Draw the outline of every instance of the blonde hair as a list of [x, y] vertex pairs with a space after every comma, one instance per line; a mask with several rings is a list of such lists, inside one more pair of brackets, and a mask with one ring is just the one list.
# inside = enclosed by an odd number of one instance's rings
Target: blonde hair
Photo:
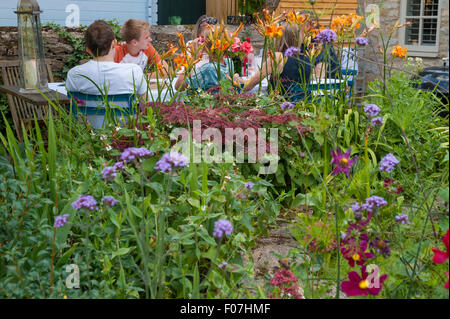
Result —
[[283, 26], [285, 29], [282, 36], [277, 42], [277, 51], [279, 52], [283, 52], [290, 47], [299, 47], [302, 45], [304, 34], [304, 27], [299, 27], [298, 25], [294, 25], [292, 26], [286, 23], [282, 23], [281, 26]]
[[150, 24], [146, 21], [145, 20], [129, 19], [124, 24], [121, 29], [121, 34], [122, 40], [123, 40], [127, 43], [131, 42], [133, 40], [138, 40], [140, 37], [143, 31], [148, 30], [148, 32], [150, 28]]

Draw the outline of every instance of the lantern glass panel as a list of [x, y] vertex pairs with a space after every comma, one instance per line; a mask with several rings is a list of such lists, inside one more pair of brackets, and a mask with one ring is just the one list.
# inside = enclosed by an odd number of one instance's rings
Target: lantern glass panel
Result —
[[19, 0], [16, 12], [18, 16], [19, 46], [19, 57], [21, 68], [21, 88], [22, 92], [36, 92], [36, 89], [43, 90], [47, 89], [47, 74], [45, 64], [40, 17], [41, 12], [37, 3], [36, 0]]

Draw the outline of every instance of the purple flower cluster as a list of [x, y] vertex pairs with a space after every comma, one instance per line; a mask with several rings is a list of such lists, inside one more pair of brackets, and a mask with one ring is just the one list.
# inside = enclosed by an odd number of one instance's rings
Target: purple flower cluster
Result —
[[251, 190], [253, 188], [254, 184], [255, 183], [250, 182], [246, 182], [245, 185], [245, 187], [249, 190]]
[[124, 164], [121, 160], [121, 162], [116, 162], [113, 166], [114, 170], [122, 170], [124, 166]]
[[375, 207], [382, 207], [387, 205], [387, 203], [384, 199], [384, 198], [377, 196], [372, 196], [366, 199], [364, 204], [354, 203], [351, 207], [354, 212], [355, 213], [363, 211], [368, 211], [372, 213]]
[[112, 207], [116, 205], [117, 204], [117, 200], [112, 196], [107, 196], [103, 197], [101, 201], [102, 201], [103, 205], [109, 205], [107, 206]]
[[395, 217], [396, 222], [398, 222], [402, 224], [410, 224], [410, 223], [408, 215], [404, 214], [400, 214], [396, 216]]
[[301, 51], [301, 49], [297, 47], [292, 46], [287, 49], [286, 50], [284, 54], [285, 57], [290, 57], [294, 55], [295, 54], [299, 54]]
[[102, 171], [103, 179], [105, 179], [107, 181], [112, 181], [117, 175], [116, 170], [115, 168], [111, 166], [106, 166]]
[[371, 126], [374, 127], [380, 127], [382, 126], [384, 122], [382, 117], [376, 117], [371, 120]]
[[133, 161], [135, 159], [143, 157], [153, 156], [155, 154], [144, 147], [139, 148], [133, 147], [132, 147], [130, 148], [125, 149], [121, 155], [120, 159], [126, 163]]
[[81, 195], [78, 199], [71, 204], [73, 208], [73, 209], [78, 210], [84, 208], [88, 210], [98, 210], [97, 203], [97, 201], [90, 195]]
[[59, 228], [65, 225], [67, 222], [69, 218], [69, 216], [68, 214], [64, 214], [64, 215], [56, 217], [54, 223], [54, 228]]
[[294, 104], [293, 104], [289, 102], [283, 102], [280, 107], [281, 107], [281, 108], [283, 111], [289, 108], [294, 108]]
[[171, 171], [173, 167], [183, 167], [188, 166], [188, 161], [187, 157], [180, 153], [176, 152], [171, 152], [169, 153], [165, 153], [160, 160], [156, 163], [155, 170], [163, 172], [163, 173]]
[[369, 117], [373, 117], [377, 116], [380, 111], [380, 109], [377, 105], [373, 104], [367, 104], [364, 106], [364, 110]]
[[213, 236], [217, 238], [221, 238], [225, 235], [231, 235], [231, 234], [233, 231], [233, 227], [231, 223], [227, 220], [223, 219], [216, 221], [214, 225], [214, 229]]
[[337, 40], [337, 36], [336, 32], [330, 29], [325, 29], [321, 31], [320, 31], [316, 38], [319, 42], [325, 43], [329, 43]]
[[363, 46], [367, 46], [369, 43], [367, 38], [365, 37], [358, 37], [355, 39], [355, 43], [358, 45]]
[[393, 154], [389, 153], [380, 161], [380, 171], [384, 171], [389, 172], [394, 169], [394, 168], [399, 162], [395, 157]]

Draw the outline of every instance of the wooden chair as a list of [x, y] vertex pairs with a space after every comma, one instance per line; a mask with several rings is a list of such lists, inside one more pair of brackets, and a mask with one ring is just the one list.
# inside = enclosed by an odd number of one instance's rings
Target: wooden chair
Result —
[[[22, 121], [27, 129], [34, 121], [33, 111], [36, 116], [37, 120], [41, 121], [46, 117], [48, 109], [28, 103], [19, 98], [9, 94], [7, 94], [7, 98], [17, 135], [20, 141], [23, 141], [23, 134], [21, 126]], [[4, 85], [13, 86], [20, 86], [20, 66], [18, 60], [5, 61], [5, 60], [0, 62], [0, 67], [2, 80]], [[54, 82], [53, 76], [50, 63], [46, 61], [47, 72], [48, 76], [48, 82]]]

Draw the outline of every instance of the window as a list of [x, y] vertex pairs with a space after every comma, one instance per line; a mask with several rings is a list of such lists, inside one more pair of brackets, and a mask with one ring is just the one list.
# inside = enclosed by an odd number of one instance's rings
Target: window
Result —
[[414, 56], [428, 56], [430, 57], [437, 56], [439, 51], [439, 30], [441, 14], [442, 0], [402, 0], [401, 5], [401, 23], [411, 22], [412, 24], [404, 28], [400, 29], [400, 42], [408, 48], [408, 54]]

